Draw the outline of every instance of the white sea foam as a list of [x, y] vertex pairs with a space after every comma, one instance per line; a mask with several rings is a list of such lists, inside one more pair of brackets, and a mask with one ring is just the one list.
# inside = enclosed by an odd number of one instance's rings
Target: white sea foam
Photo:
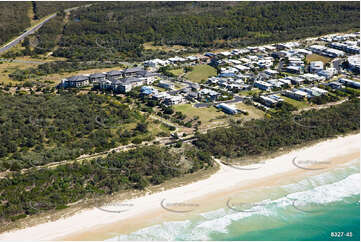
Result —
[[[209, 240], [212, 233], [227, 233], [230, 225], [234, 222], [253, 216], [272, 216], [276, 217], [283, 208], [292, 209], [295, 200], [309, 203], [310, 204], [324, 204], [338, 201], [351, 196], [359, 194], [360, 188], [360, 174], [358, 173], [347, 176], [341, 180], [326, 184], [323, 183], [330, 181], [329, 176], [332, 176], [332, 173], [325, 173], [320, 175], [314, 176], [301, 181], [296, 184], [280, 187], [280, 191], [288, 190], [293, 192], [286, 196], [273, 200], [264, 200], [252, 208], [252, 212], [242, 212], [227, 208], [223, 208], [201, 214], [196, 220], [188, 220], [180, 222], [167, 222], [142, 229], [128, 235], [121, 235], [113, 238], [110, 240]], [[301, 186], [305, 186], [309, 189], [307, 191]], [[294, 212], [301, 212], [294, 209]]]

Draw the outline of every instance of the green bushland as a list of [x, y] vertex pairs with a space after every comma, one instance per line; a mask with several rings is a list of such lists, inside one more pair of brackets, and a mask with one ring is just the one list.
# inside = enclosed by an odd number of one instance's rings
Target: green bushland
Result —
[[295, 116], [288, 112], [278, 113], [278, 114], [262, 120], [254, 120], [248, 121], [240, 125], [234, 125], [229, 128], [219, 128], [209, 131], [205, 134], [198, 134], [197, 139], [194, 143], [200, 150], [218, 157], [224, 157], [235, 158], [259, 155], [277, 151], [280, 148], [289, 147], [321, 139], [334, 137], [338, 135], [342, 135], [359, 130], [360, 124], [360, 106], [359, 99], [356, 98], [338, 105], [323, 109], [305, 111]]
[[[71, 203], [77, 202], [82, 199], [99, 199], [102, 195], [134, 189], [141, 190], [150, 185], [157, 185], [174, 177], [179, 177], [185, 174], [195, 172], [201, 169], [206, 169], [214, 165], [210, 156], [195, 149], [189, 147], [180, 151], [175, 152], [168, 148], [156, 146], [147, 146], [128, 151], [111, 154], [104, 158], [100, 158], [87, 162], [62, 165], [49, 169], [33, 169], [23, 174], [18, 172], [4, 178], [0, 179], [0, 224], [5, 223], [46, 211], [65, 208]], [[183, 159], [185, 162], [178, 162]]]
[[136, 110], [132, 110], [118, 98], [93, 94], [83, 95], [77, 95], [70, 93], [66, 93], [59, 95], [50, 94], [36, 95], [22, 95], [16, 96], [0, 93], [0, 171], [9, 170], [18, 170], [36, 165], [42, 165], [52, 162], [73, 159], [83, 154], [98, 153], [123, 144], [127, 144], [136, 138], [143, 140], [148, 140], [153, 138], [148, 130], [137, 124], [146, 122], [145, 117]]

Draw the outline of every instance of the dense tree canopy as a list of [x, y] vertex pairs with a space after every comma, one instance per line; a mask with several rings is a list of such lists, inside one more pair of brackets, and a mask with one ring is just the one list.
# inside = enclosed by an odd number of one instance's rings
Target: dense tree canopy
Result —
[[6, 1], [2, 1], [4, 2], [0, 2], [0, 45], [4, 44], [11, 39], [24, 31], [28, 27], [30, 26], [30, 20], [27, 16], [28, 9], [32, 6], [30, 2]]
[[150, 138], [145, 127], [140, 130], [126, 128], [129, 123], [144, 123], [144, 118], [139, 112], [130, 110], [128, 106], [109, 96], [102, 96], [93, 94], [83, 95], [66, 94], [62, 95], [32, 95], [16, 96], [0, 94], [0, 170], [8, 169], [15, 170], [41, 164], [75, 158], [85, 153], [92, 153], [106, 150], [121, 144], [126, 144], [136, 137]]
[[[288, 40], [308, 36], [314, 36], [329, 32], [342, 31], [352, 28], [359, 28], [360, 11], [358, 2], [217, 2], [105, 2], [96, 4], [88, 8], [84, 8], [73, 12], [71, 18], [64, 31], [64, 35], [60, 43], [60, 48], [54, 54], [58, 56], [84, 60], [94, 60], [117, 53], [120, 58], [131, 57], [136, 58], [142, 55], [142, 43], [151, 41], [158, 45], [162, 44], [191, 46], [196, 47], [216, 47], [219, 40], [228, 40], [233, 45], [240, 46]], [[104, 49], [108, 50], [107, 54]]]

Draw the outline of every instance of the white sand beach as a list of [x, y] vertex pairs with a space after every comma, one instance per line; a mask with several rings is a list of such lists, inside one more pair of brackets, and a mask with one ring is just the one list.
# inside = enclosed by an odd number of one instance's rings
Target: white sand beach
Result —
[[[102, 239], [106, 238], [105, 234], [111, 231], [112, 226], [117, 226], [117, 229], [124, 225], [124, 231], [129, 231], [142, 226], [142, 218], [152, 221], [155, 215], [165, 214], [168, 212], [160, 207], [162, 200], [166, 199], [173, 202], [201, 201], [210, 202], [212, 197], [219, 197], [224, 195], [228, 191], [239, 189], [246, 186], [268, 184], [273, 181], [292, 176], [298, 173], [307, 173], [308, 170], [297, 167], [293, 162], [295, 158], [305, 161], [310, 160], [317, 162], [324, 162], [323, 166], [333, 167], [341, 164], [360, 156], [360, 134], [355, 134], [344, 137], [341, 137], [321, 142], [314, 145], [298, 149], [292, 151], [274, 158], [266, 160], [263, 164], [257, 166], [252, 165], [248, 168], [253, 168], [257, 167], [259, 169], [239, 169], [221, 164], [219, 170], [209, 178], [183, 186], [128, 200], [122, 202], [125, 204], [132, 204], [131, 208], [119, 213], [106, 212], [96, 208], [88, 209], [81, 211], [73, 216], [23, 229], [14, 230], [0, 234], [0, 240], [81, 240]], [[85, 236], [88, 235], [95, 235], [91, 237]], [[307, 167], [313, 164], [309, 163]], [[98, 238], [95, 234], [99, 234]]]

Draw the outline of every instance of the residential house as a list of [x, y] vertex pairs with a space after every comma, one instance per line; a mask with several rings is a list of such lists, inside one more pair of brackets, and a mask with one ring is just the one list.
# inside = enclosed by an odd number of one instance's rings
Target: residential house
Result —
[[224, 103], [221, 103], [216, 106], [216, 107], [223, 110], [225, 112], [229, 114], [236, 114], [238, 113], [238, 109], [232, 106], [228, 105]]
[[174, 105], [182, 103], [184, 100], [182, 96], [181, 95], [178, 95], [174, 96], [169, 96], [165, 97], [164, 102], [165, 105]]
[[158, 85], [159, 87], [169, 90], [173, 90], [174, 88], [174, 84], [171, 82], [165, 80], [161, 80]]
[[131, 68], [127, 68], [123, 73], [124, 77], [135, 77], [137, 76], [145, 73], [145, 69], [144, 71], [143, 67], [135, 67]]
[[324, 66], [323, 62], [321, 61], [314, 61], [310, 62], [310, 72], [312, 73], [316, 73], [322, 70], [323, 70]]
[[77, 76], [73, 76], [62, 80], [60, 86], [65, 87], [63, 88], [72, 87], [83, 87], [89, 85], [89, 76], [83, 75], [79, 75]]
[[304, 79], [298, 77], [292, 76], [288, 76], [283, 79], [290, 80], [293, 85], [299, 85], [303, 84], [304, 80]]
[[268, 69], [264, 71], [267, 75], [274, 77], [279, 74], [278, 71], [270, 69]]
[[342, 83], [335, 81], [334, 82], [330, 82], [325, 85], [332, 87], [330, 88], [334, 89], [339, 89], [343, 88], [343, 87]]
[[267, 106], [268, 107], [275, 107], [279, 101], [276, 99], [272, 98], [268, 96], [260, 96], [261, 103]]
[[327, 80], [331, 79], [333, 76], [337, 74], [337, 70], [334, 68], [330, 68], [328, 69], [319, 71], [318, 73], [317, 71], [317, 75], [325, 77]]
[[268, 91], [271, 90], [272, 86], [272, 84], [262, 81], [255, 81], [254, 84], [254, 86], [262, 90]]
[[303, 99], [307, 98], [308, 94], [305, 92], [300, 90], [294, 89], [296, 90], [287, 90], [282, 94], [293, 99], [298, 100], [305, 100]]
[[123, 77], [123, 71], [113, 70], [114, 71], [110, 71], [106, 73], [106, 79], [110, 80], [114, 80], [119, 79]]
[[295, 74], [299, 74], [303, 73], [303, 68], [300, 66], [294, 66], [290, 65], [286, 67], [286, 72], [292, 73]]
[[206, 89], [203, 89], [198, 92], [200, 97], [202, 97], [208, 100], [209, 101], [213, 101], [217, 99], [220, 95], [221, 94], [217, 92], [210, 89], [204, 88]]
[[100, 83], [98, 82], [102, 81], [106, 79], [106, 74], [102, 73], [93, 73], [95, 74], [91, 74], [89, 77], [90, 83]]
[[357, 82], [349, 79], [341, 78], [338, 80], [341, 84], [342, 83], [346, 86], [348, 86], [354, 88], [360, 89], [360, 82]]

